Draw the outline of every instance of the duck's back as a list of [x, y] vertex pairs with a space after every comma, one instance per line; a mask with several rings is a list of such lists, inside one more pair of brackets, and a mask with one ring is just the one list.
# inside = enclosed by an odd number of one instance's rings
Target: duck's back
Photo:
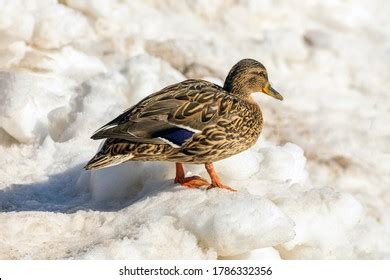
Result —
[[[216, 161], [245, 150], [255, 143], [262, 127], [262, 118], [260, 108], [253, 102], [245, 100], [226, 91], [222, 87], [206, 81], [190, 79], [167, 87], [147, 97], [101, 128], [91, 137], [95, 139], [108, 139], [96, 157], [101, 158], [107, 163], [111, 157], [111, 165], [119, 163], [115, 159], [123, 161], [130, 160], [164, 160], [197, 163], [202, 163]], [[93, 169], [93, 158], [89, 165]]]

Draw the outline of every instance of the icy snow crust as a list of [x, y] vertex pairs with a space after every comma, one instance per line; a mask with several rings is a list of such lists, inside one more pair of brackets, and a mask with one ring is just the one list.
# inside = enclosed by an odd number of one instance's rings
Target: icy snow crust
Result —
[[[110, 1], [98, 0], [30, 1], [0, 1], [0, 259], [265, 259], [321, 259], [390, 258], [390, 130], [389, 74], [390, 56], [389, 1], [277, 1]], [[100, 143], [89, 139], [93, 131], [142, 98], [167, 85], [189, 78], [203, 78], [221, 84], [230, 67], [244, 57], [256, 58], [267, 66], [272, 85], [286, 97], [282, 103], [258, 94], [254, 96], [263, 109], [265, 125], [261, 139], [250, 150], [215, 164], [225, 183], [239, 190], [237, 194], [220, 190], [189, 190], [173, 183], [174, 167], [172, 163], [148, 162], [132, 162], [98, 171], [86, 172], [81, 168], [96, 151]], [[203, 166], [187, 165], [189, 173], [206, 176]]]

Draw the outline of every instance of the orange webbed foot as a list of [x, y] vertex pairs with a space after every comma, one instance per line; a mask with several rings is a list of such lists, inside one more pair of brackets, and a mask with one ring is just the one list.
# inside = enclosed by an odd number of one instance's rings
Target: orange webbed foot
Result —
[[219, 188], [228, 190], [233, 192], [237, 192], [238, 191], [230, 187], [219, 183], [220, 184], [214, 184], [216, 183], [209, 185], [207, 188], [207, 190], [214, 188]]
[[212, 163], [206, 163], [205, 166], [207, 171], [210, 176], [212, 182], [207, 189], [215, 188], [219, 188], [228, 190], [233, 192], [237, 192], [237, 190], [223, 184], [222, 183], [215, 170]]
[[192, 177], [187, 177], [179, 178], [175, 179], [175, 183], [178, 183], [183, 186], [190, 188], [199, 188], [203, 186], [206, 186], [210, 184], [207, 180], [201, 177], [197, 176], [190, 176]]
[[175, 183], [179, 183], [183, 186], [190, 188], [200, 188], [204, 186], [208, 186], [206, 189], [208, 190], [212, 188], [216, 188], [225, 189], [233, 192], [237, 192], [238, 191], [234, 189], [221, 183], [221, 182], [215, 171], [213, 166], [212, 163], [206, 163], [205, 165], [206, 169], [210, 176], [211, 180], [211, 184], [205, 179], [201, 177], [197, 176], [185, 177], [184, 175], [184, 171], [183, 164], [181, 163], [176, 163], [176, 177], [174, 181]]
[[199, 188], [203, 186], [206, 186], [210, 184], [207, 180], [201, 177], [197, 176], [185, 177], [184, 174], [185, 176], [183, 165], [182, 163], [176, 163], [176, 177], [174, 181], [175, 183], [179, 183], [183, 186], [190, 188]]

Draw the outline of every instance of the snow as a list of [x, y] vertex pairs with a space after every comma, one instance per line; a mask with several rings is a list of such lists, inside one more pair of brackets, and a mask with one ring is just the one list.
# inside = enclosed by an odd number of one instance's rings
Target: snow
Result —
[[[0, 1], [0, 259], [360, 259], [390, 259], [390, 171], [389, 88], [390, 39], [388, 14], [390, 4], [379, 0], [373, 1], [302, 1], [298, 4], [285, 1], [184, 1], [179, 3], [168, 1], [35, 0], [35, 1]], [[82, 168], [98, 149], [100, 143], [89, 138], [93, 132], [144, 97], [170, 84], [189, 78], [202, 78], [221, 84], [231, 66], [240, 59], [248, 57], [258, 59], [267, 67], [271, 83], [285, 98], [282, 103], [254, 93], [254, 99], [261, 105], [265, 121], [263, 132], [255, 146], [244, 152], [214, 164], [224, 183], [238, 190], [236, 194], [222, 190], [190, 190], [173, 183], [174, 164], [163, 162], [131, 162], [96, 171], [86, 171]], [[186, 173], [208, 177], [202, 165], [186, 165]]]
[[62, 5], [51, 5], [39, 11], [36, 16], [36, 24], [34, 30], [33, 43], [38, 47], [46, 49], [59, 48], [84, 37], [88, 36], [91, 31], [88, 21], [80, 12]]
[[60, 77], [43, 75], [34, 73], [18, 72], [13, 72], [1, 72], [0, 80], [2, 92], [0, 108], [2, 112], [1, 120], [3, 129], [20, 142], [28, 142], [38, 138], [43, 138], [47, 133], [47, 114], [53, 109], [63, 103], [68, 97], [66, 93], [66, 80]]
[[[138, 222], [140, 229], [136, 235], [131, 235], [120, 242], [126, 247], [129, 242], [143, 250], [143, 258], [159, 258], [157, 250], [165, 251], [161, 258], [203, 258], [234, 255], [249, 251], [254, 248], [268, 247], [290, 239], [294, 236], [293, 223], [285, 214], [270, 201], [259, 196], [253, 196], [244, 192], [232, 195], [228, 193], [221, 193], [217, 190], [208, 192], [200, 191], [188, 192], [180, 187], [172, 188], [170, 185], [168, 190], [148, 193], [148, 198], [129, 207], [124, 212], [137, 213], [135, 220], [145, 219], [147, 224]], [[176, 241], [189, 238], [196, 240], [186, 244], [183, 240], [179, 246], [183, 253], [166, 249], [170, 247], [177, 247]], [[108, 241], [104, 240], [103, 244], [98, 249], [94, 249], [93, 254], [97, 252], [106, 254], [113, 248], [104, 245]], [[209, 254], [201, 256], [189, 256], [187, 250], [205, 251]], [[128, 231], [134, 226], [134, 222], [126, 225]], [[157, 243], [151, 247], [147, 244], [143, 244], [151, 241]], [[238, 223], [237, 227], [232, 227], [230, 223]], [[242, 207], [246, 207], [246, 211], [242, 211]], [[92, 256], [88, 250], [87, 256]], [[252, 220], [258, 221], [255, 225]], [[149, 220], [153, 222], [149, 226]], [[113, 241], [118, 243], [117, 238]], [[180, 235], [177, 240], [176, 235]], [[134, 238], [140, 236], [135, 241]]]

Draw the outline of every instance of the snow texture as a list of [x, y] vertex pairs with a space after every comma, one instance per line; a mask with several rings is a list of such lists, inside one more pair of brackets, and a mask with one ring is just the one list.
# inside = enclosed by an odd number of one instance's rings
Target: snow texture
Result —
[[[388, 90], [390, 83], [388, 67], [390, 63], [390, 1], [325, 1], [193, 1], [13, 0], [0, 3], [0, 259], [360, 259], [390, 259], [390, 106]], [[100, 143], [89, 138], [95, 130], [144, 97], [170, 84], [189, 78], [202, 78], [221, 84], [231, 66], [239, 60], [248, 57], [259, 60], [267, 67], [271, 83], [286, 98], [282, 103], [263, 95], [253, 94], [263, 111], [265, 123], [262, 135], [255, 146], [244, 152], [214, 164], [223, 182], [239, 190], [236, 194], [222, 190], [190, 190], [173, 183], [174, 164], [162, 162], [132, 162], [92, 172], [82, 168], [98, 149]], [[188, 173], [207, 177], [204, 167], [197, 165], [186, 165]]]

